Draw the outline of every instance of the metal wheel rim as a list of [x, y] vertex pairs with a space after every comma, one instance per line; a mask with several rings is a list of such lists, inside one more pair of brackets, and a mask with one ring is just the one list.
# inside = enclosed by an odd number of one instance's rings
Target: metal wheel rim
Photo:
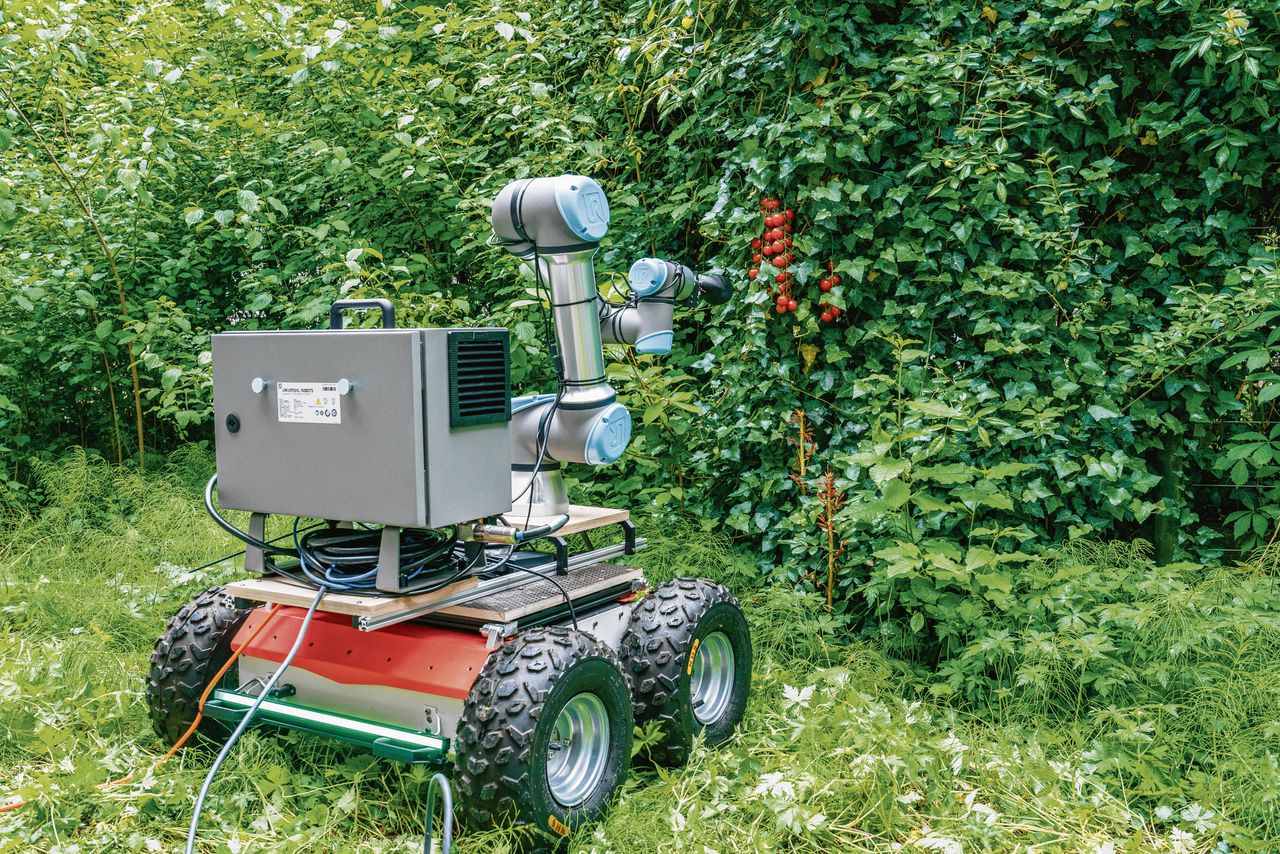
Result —
[[690, 685], [693, 714], [700, 724], [708, 725], [720, 720], [728, 708], [734, 692], [735, 658], [732, 643], [725, 633], [716, 631], [709, 634], [702, 640], [697, 649]]
[[562, 807], [571, 808], [581, 805], [596, 788], [603, 777], [608, 766], [610, 741], [610, 722], [604, 703], [596, 694], [584, 692], [572, 697], [556, 718], [548, 748], [547, 779], [553, 797]]

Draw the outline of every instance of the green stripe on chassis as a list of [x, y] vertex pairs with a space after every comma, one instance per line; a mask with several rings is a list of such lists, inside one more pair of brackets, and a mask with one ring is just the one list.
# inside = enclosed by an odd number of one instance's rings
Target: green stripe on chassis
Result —
[[[262, 702], [254, 718], [255, 723], [268, 724], [336, 739], [369, 749], [376, 755], [411, 764], [442, 764], [446, 762], [449, 749], [449, 740], [435, 735], [268, 698]], [[205, 704], [203, 714], [234, 724], [239, 722], [257, 698], [251, 695], [217, 688]]]

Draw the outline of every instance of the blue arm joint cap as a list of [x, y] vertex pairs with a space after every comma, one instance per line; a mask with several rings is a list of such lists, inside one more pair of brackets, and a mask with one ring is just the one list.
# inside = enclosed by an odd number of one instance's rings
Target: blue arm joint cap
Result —
[[634, 348], [640, 354], [664, 355], [670, 353], [673, 342], [673, 331], [661, 331], [642, 336], [635, 341]]
[[649, 296], [660, 290], [666, 282], [668, 269], [666, 264], [663, 260], [655, 258], [642, 258], [633, 263], [629, 271], [628, 278], [629, 286], [634, 294], [641, 297]]
[[623, 406], [615, 402], [609, 405], [594, 422], [588, 434], [585, 445], [585, 461], [589, 464], [604, 464], [614, 462], [622, 456], [630, 441], [632, 430], [632, 421], [629, 411]]
[[598, 242], [607, 232], [610, 214], [607, 199], [599, 184], [589, 177], [574, 175], [563, 175], [556, 179], [554, 197], [557, 208], [567, 227], [584, 242]]

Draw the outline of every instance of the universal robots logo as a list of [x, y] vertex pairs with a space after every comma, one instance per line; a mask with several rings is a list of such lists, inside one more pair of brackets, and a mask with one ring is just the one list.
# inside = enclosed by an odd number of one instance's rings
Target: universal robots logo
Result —
[[604, 193], [597, 187], [588, 185], [583, 193], [583, 200], [588, 221], [594, 223], [607, 222]]

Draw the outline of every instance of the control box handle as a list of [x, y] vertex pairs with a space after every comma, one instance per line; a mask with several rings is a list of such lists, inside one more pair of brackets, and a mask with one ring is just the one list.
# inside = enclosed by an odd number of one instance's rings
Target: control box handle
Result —
[[395, 328], [394, 309], [392, 303], [386, 298], [374, 298], [372, 299], [361, 299], [339, 300], [332, 304], [329, 313], [330, 329], [338, 330], [343, 328], [342, 312], [346, 310], [363, 310], [380, 309], [382, 317], [383, 328]]

